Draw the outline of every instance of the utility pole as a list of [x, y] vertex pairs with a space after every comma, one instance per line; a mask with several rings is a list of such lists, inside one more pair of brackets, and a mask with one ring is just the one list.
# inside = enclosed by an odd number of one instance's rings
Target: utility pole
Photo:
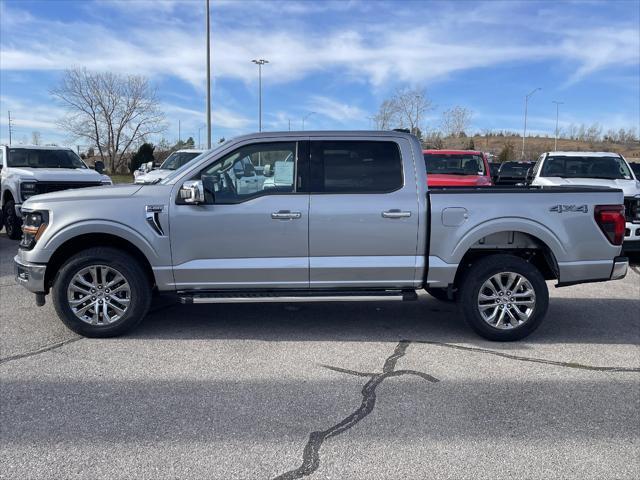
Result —
[[201, 125], [198, 129], [198, 147], [199, 149], [202, 148], [201, 137], [201, 131], [204, 126], [207, 126], [205, 125]]
[[527, 121], [528, 99], [535, 93], [542, 88], [538, 87], [525, 96], [525, 100], [524, 121], [524, 127], [522, 143], [522, 147], [521, 158], [524, 159], [525, 153], [525, 142], [527, 123]]
[[291, 131], [291, 119], [288, 119], [288, 130]]
[[11, 145], [12, 139], [12, 130], [11, 117], [11, 113], [12, 112], [8, 111], [8, 122], [9, 140], [9, 146]]
[[309, 112], [309, 113], [305, 115], [302, 119], [302, 129], [304, 132], [305, 128], [305, 120], [310, 116], [316, 113], [317, 112]]
[[263, 65], [264, 65], [270, 62], [264, 59], [253, 59], [252, 62], [258, 65], [259, 77], [259, 132], [263, 131], [262, 130], [262, 91], [261, 70]]
[[557, 144], [559, 131], [558, 127], [559, 111], [559, 105], [564, 104], [564, 102], [554, 101], [551, 102], [555, 104], [556, 104], [556, 119], [555, 138], [555, 142], [554, 151], [557, 151]]
[[178, 121], [179, 125], [178, 124], [179, 129], [178, 142], [179, 144], [181, 140], [181, 121], [180, 118]]
[[212, 132], [211, 125], [211, 79], [210, 56], [210, 4], [209, 0], [206, 0], [206, 43], [207, 41], [206, 50], [207, 86], [207, 148], [211, 150], [211, 136]]

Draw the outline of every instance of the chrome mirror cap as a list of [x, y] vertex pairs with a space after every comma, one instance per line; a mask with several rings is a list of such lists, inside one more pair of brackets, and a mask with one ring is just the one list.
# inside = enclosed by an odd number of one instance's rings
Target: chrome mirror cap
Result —
[[180, 199], [186, 204], [199, 204], [204, 203], [205, 200], [203, 184], [201, 180], [191, 180], [183, 183], [182, 187], [180, 188], [179, 195]]

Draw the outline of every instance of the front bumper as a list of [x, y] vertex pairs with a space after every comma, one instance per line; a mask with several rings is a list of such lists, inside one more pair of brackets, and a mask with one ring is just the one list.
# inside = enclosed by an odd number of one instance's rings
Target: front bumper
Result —
[[14, 259], [14, 267], [16, 282], [24, 287], [28, 290], [34, 293], [46, 293], [45, 282], [45, 277], [46, 265], [30, 263], [20, 260], [17, 255]]

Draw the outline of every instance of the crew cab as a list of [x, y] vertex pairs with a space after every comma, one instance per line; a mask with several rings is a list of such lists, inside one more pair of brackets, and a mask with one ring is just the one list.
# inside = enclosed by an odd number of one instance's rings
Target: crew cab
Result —
[[207, 150], [191, 149], [182, 149], [171, 153], [160, 166], [158, 169], [153, 169], [153, 163], [144, 164], [138, 169], [134, 171], [134, 183], [152, 183], [157, 182], [184, 165]]
[[[15, 260], [16, 280], [36, 295], [36, 304], [43, 305], [49, 292], [60, 319], [72, 330], [84, 336], [101, 337], [118, 335], [137, 325], [147, 313], [155, 293], [172, 292], [183, 303], [403, 300], [416, 300], [422, 289], [442, 300], [458, 300], [464, 318], [477, 333], [492, 340], [514, 340], [527, 336], [540, 324], [548, 308], [547, 280], [555, 279], [558, 286], [623, 278], [629, 261], [620, 255], [624, 223], [622, 191], [613, 189], [536, 187], [514, 190], [454, 187], [431, 190], [425, 181], [427, 174], [419, 140], [413, 135], [397, 132], [272, 132], [242, 136], [221, 145], [180, 168], [157, 184], [120, 186], [55, 193], [34, 197], [23, 204], [24, 234]], [[231, 172], [248, 157], [252, 163], [274, 171], [275, 183], [256, 191], [241, 192]]]
[[106, 175], [102, 174], [101, 161], [97, 170], [89, 169], [76, 153], [69, 148], [57, 147], [29, 146], [14, 146], [0, 145], [0, 199], [5, 229], [8, 237], [12, 239], [19, 239], [22, 233], [20, 228], [22, 223], [21, 208], [22, 203], [32, 196], [61, 190], [98, 186], [111, 185], [113, 181]]
[[544, 153], [539, 158], [528, 180], [529, 184], [541, 186], [573, 186], [580, 185], [606, 187], [622, 190], [624, 194], [624, 201], [626, 221], [623, 250], [627, 252], [640, 252], [640, 182], [623, 156], [616, 153], [606, 152], [566, 152], [558, 151]]
[[428, 177], [428, 186], [492, 186], [491, 173], [487, 159], [483, 152], [468, 150], [425, 150], [423, 151]]

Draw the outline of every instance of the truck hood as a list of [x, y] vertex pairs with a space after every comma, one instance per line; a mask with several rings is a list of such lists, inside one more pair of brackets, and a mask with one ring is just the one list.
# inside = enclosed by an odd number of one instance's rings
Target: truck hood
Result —
[[428, 186], [486, 186], [491, 185], [488, 176], [476, 175], [460, 175], [438, 174], [427, 174], [427, 180]]
[[640, 182], [632, 179], [615, 179], [611, 180], [605, 179], [583, 178], [542, 177], [537, 179], [533, 182], [534, 185], [557, 186], [592, 186], [613, 188], [623, 190], [625, 197], [640, 195]]
[[175, 170], [163, 169], [157, 169], [149, 172], [145, 174], [140, 175], [135, 178], [135, 183], [151, 183], [159, 179], [163, 179]]
[[23, 179], [41, 181], [68, 182], [100, 182], [103, 176], [95, 170], [89, 169], [46, 168], [27, 168], [11, 167], [11, 172]]
[[84, 202], [92, 200], [98, 200], [102, 201], [110, 199], [129, 197], [135, 194], [143, 186], [139, 185], [126, 184], [121, 185], [98, 187], [91, 187], [67, 190], [32, 196], [23, 203], [23, 208], [29, 209], [32, 208], [39, 208], [41, 204], [52, 202], [63, 202], [67, 201], [80, 202]]

